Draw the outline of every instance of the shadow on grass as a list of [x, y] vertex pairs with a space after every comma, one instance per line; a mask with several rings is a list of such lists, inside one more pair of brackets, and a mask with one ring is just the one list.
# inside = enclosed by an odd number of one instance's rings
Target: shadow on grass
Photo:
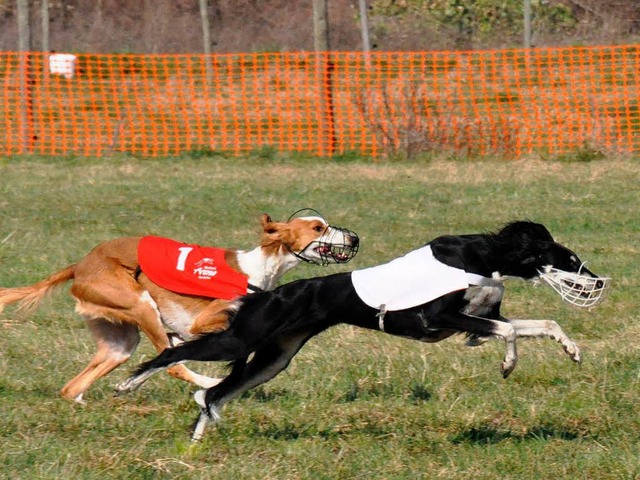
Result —
[[[340, 397], [339, 401], [346, 403], [380, 397], [380, 398], [397, 397], [403, 393], [397, 386], [385, 384], [361, 387], [357, 382], [351, 382], [348, 386], [345, 393]], [[415, 404], [426, 402], [432, 398], [432, 394], [427, 387], [419, 383], [413, 383], [410, 387], [409, 398]]]
[[338, 424], [322, 427], [312, 422], [308, 423], [301, 423], [288, 420], [283, 420], [276, 422], [264, 422], [260, 424], [254, 424], [251, 428], [251, 436], [267, 438], [275, 440], [295, 440], [305, 438], [312, 438], [333, 439], [342, 438], [347, 436], [362, 435], [373, 438], [378, 437], [385, 437], [393, 433], [397, 433], [396, 426], [376, 421], [369, 421], [358, 418], [346, 418], [345, 421]]
[[277, 398], [294, 397], [295, 395], [285, 389], [266, 389], [259, 387], [242, 394], [240, 398], [243, 399], [251, 399], [260, 403], [273, 401]]
[[258, 437], [263, 437], [275, 440], [295, 440], [303, 438], [312, 438], [335, 439], [359, 434], [374, 437], [383, 437], [391, 433], [390, 429], [375, 423], [367, 423], [362, 425], [358, 425], [351, 423], [339, 426], [324, 428], [319, 428], [315, 425], [307, 425], [285, 422], [282, 424], [273, 424], [253, 429], [252, 435]]
[[[320, 437], [326, 439], [333, 439], [342, 437], [346, 435], [364, 435], [374, 437], [382, 437], [395, 430], [389, 425], [384, 426], [374, 422], [361, 422], [353, 421], [343, 425], [320, 429], [314, 424], [299, 424], [286, 421], [282, 423], [257, 426], [253, 428], [252, 435], [277, 440], [296, 440], [302, 438]], [[565, 428], [546, 425], [534, 427], [523, 433], [500, 429], [487, 426], [475, 427], [462, 430], [450, 438], [451, 444], [496, 444], [506, 441], [523, 442], [535, 440], [547, 441], [556, 439], [570, 441], [586, 438], [582, 434]]]
[[568, 440], [574, 440], [586, 437], [576, 431], [561, 426], [547, 425], [538, 425], [524, 432], [515, 432], [508, 430], [487, 426], [473, 427], [461, 430], [450, 439], [453, 444], [496, 444], [508, 440], [519, 442], [534, 440], [549, 440], [553, 439]]

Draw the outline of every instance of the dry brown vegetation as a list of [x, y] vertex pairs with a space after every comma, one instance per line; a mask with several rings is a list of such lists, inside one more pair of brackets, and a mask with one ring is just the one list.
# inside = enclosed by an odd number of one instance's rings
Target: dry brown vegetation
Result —
[[[198, 52], [203, 49], [197, 0], [50, 0], [50, 14], [51, 48], [58, 51], [105, 53], [161, 53]], [[312, 1], [270, 0], [208, 0], [213, 52], [286, 51], [313, 50]], [[522, 35], [518, 16], [508, 29], [482, 35], [477, 27], [474, 32], [464, 30], [453, 21], [433, 22], [433, 10], [453, 3], [448, 0], [368, 0], [372, 48], [380, 50], [422, 50], [464, 48], [497, 48], [521, 45]], [[534, 43], [538, 46], [626, 43], [637, 39], [640, 32], [640, 4], [635, 0], [552, 0], [545, 5], [563, 5], [571, 19], [570, 25], [558, 26], [562, 19], [546, 19], [534, 18]], [[338, 50], [359, 50], [361, 46], [356, 0], [329, 0], [330, 48]], [[13, 1], [0, 0], [0, 51], [17, 49], [17, 29]], [[34, 48], [41, 46], [40, 17], [40, 0], [31, 0], [31, 19]], [[519, 4], [519, 0], [495, 3], [500, 6], [504, 3]], [[482, 10], [483, 14], [495, 13]]]

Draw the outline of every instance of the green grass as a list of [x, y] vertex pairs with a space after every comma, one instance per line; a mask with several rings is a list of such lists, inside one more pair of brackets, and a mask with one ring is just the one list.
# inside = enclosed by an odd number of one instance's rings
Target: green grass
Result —
[[[640, 171], [637, 158], [582, 161], [495, 161], [368, 164], [349, 157], [337, 162], [258, 152], [245, 158], [228, 158], [204, 151], [192, 158], [154, 159], [0, 158], [0, 286], [30, 284], [80, 258], [98, 242], [118, 236], [153, 233], [202, 244], [251, 248], [257, 239], [259, 214], [264, 211], [281, 220], [300, 207], [318, 208], [332, 223], [356, 230], [362, 239], [361, 253], [348, 266], [316, 267], [304, 265], [285, 276], [285, 281], [368, 266], [390, 260], [441, 234], [489, 231], [512, 219], [527, 218], [545, 223], [558, 240], [575, 249], [594, 271], [613, 276], [614, 284], [608, 300], [590, 313], [568, 307], [549, 289], [511, 281], [503, 312], [515, 318], [555, 318], [584, 350], [584, 364], [577, 368], [552, 341], [523, 341], [519, 343], [520, 363], [508, 381], [502, 380], [499, 370], [503, 347], [496, 341], [474, 349], [465, 348], [460, 337], [431, 345], [340, 326], [311, 341], [294, 360], [286, 373], [224, 407], [222, 423], [209, 429], [202, 444], [188, 444], [188, 429], [197, 412], [191, 397], [194, 387], [160, 374], [131, 396], [113, 398], [111, 389], [135, 364], [155, 354], [145, 339], [130, 363], [93, 385], [84, 407], [59, 399], [57, 390], [87, 364], [94, 347], [82, 320], [73, 313], [73, 302], [61, 292], [31, 317], [21, 318], [9, 307], [0, 318], [0, 479], [100, 478], [167, 479], [326, 479], [371, 478], [523, 479], [540, 478], [628, 479], [640, 477], [640, 419], [636, 410], [640, 377], [640, 329], [638, 301]], [[221, 373], [222, 365], [193, 365], [199, 372]]]

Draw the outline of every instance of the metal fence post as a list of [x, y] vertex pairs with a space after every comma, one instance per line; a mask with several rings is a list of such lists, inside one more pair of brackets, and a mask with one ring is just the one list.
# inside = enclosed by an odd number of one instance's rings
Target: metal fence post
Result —
[[33, 143], [33, 99], [32, 92], [33, 76], [30, 58], [31, 46], [31, 37], [28, 0], [17, 0], [17, 10], [19, 54], [20, 101], [19, 114], [19, 138], [22, 145], [21, 153], [32, 151]]

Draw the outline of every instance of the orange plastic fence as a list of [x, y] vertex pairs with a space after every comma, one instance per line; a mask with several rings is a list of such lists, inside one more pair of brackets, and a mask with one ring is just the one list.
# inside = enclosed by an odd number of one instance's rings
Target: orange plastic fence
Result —
[[366, 55], [354, 52], [191, 55], [76, 55], [0, 52], [0, 153], [74, 154], [96, 156], [125, 152], [146, 156], [170, 155], [193, 151], [228, 151], [238, 154], [267, 146], [279, 150], [301, 151], [324, 156], [353, 152], [373, 156], [434, 150], [483, 155], [495, 153], [516, 157], [534, 151], [554, 153], [585, 147], [627, 152], [640, 151], [640, 46], [628, 46], [458, 52], [379, 52]]

